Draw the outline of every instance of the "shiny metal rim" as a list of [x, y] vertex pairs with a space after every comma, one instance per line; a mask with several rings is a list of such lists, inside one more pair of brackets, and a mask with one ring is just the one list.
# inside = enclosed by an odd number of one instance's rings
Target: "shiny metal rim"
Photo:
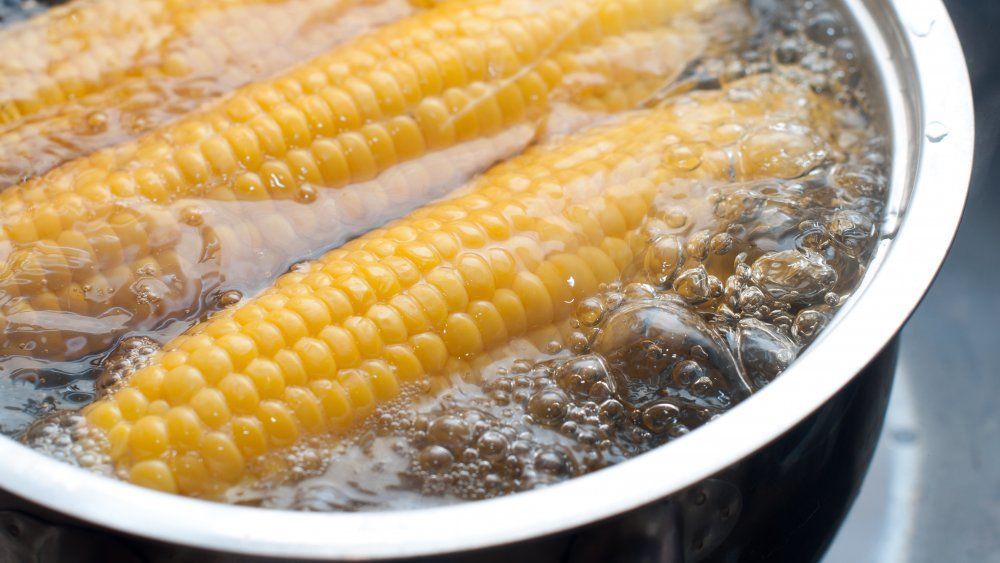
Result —
[[0, 486], [34, 502], [85, 521], [134, 535], [225, 552], [303, 558], [390, 558], [455, 552], [514, 542], [565, 530], [628, 511], [691, 485], [761, 448], [824, 403], [859, 372], [897, 332], [919, 302], [943, 261], [958, 225], [966, 197], [973, 150], [973, 116], [971, 92], [961, 47], [941, 0], [843, 0], [868, 41], [884, 85], [894, 138], [893, 206], [888, 225], [894, 235], [883, 247], [865, 283], [824, 334], [783, 376], [743, 404], [698, 431], [628, 462], [553, 487], [498, 499], [439, 508], [394, 512], [355, 514], [294, 513], [223, 505], [162, 494], [93, 475], [40, 455], [9, 439], [0, 439]]

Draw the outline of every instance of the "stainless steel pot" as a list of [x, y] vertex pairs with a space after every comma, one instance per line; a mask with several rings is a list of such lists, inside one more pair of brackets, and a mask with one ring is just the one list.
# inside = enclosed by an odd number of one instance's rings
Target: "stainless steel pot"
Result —
[[818, 557], [850, 504], [868, 464], [883, 416], [894, 365], [893, 338], [926, 291], [946, 254], [962, 213], [972, 161], [973, 117], [971, 96], [964, 56], [941, 0], [843, 0], [842, 5], [868, 44], [876, 80], [883, 84], [885, 109], [893, 140], [892, 200], [885, 227], [888, 234], [865, 281], [820, 339], [775, 382], [719, 419], [682, 438], [625, 463], [546, 489], [485, 501], [425, 510], [354, 514], [293, 513], [222, 505], [157, 493], [89, 474], [43, 456], [8, 439], [0, 438], [0, 487], [10, 493], [0, 500], [0, 557], [14, 562], [36, 556], [42, 560], [231, 560], [225, 554], [307, 559], [414, 558], [445, 555], [454, 560], [645, 560], [668, 561], [727, 560], [809, 560]]

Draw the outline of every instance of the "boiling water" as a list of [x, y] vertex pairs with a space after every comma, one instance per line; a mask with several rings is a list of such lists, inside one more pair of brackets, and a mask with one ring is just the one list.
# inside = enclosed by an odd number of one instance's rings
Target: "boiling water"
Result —
[[[786, 143], [783, 156], [767, 163], [770, 180], [713, 186], [698, 205], [679, 206], [669, 198], [659, 201], [642, 228], [648, 245], [617, 281], [577, 305], [574, 316], [564, 324], [516, 340], [483, 360], [454, 369], [450, 375], [411, 384], [341, 440], [314, 438], [259, 463], [275, 464], [267, 480], [231, 489], [226, 500], [233, 503], [304, 510], [385, 510], [488, 498], [553, 484], [631, 458], [691, 431], [718, 416], [777, 377], [817, 335], [860, 282], [877, 241], [887, 185], [887, 147], [862, 82], [862, 52], [842, 18], [824, 2], [751, 1], [759, 32], [730, 52], [702, 59], [663, 95], [694, 89], [713, 89], [747, 75], [773, 73], [807, 84], [817, 93], [836, 101], [833, 118], [840, 138], [829, 147], [798, 146], [795, 127], [774, 127], [739, 144], [739, 151], [755, 151], [755, 143]], [[34, 381], [5, 381], [3, 395], [9, 412], [0, 419], [9, 434], [58, 407], [91, 401], [90, 376], [101, 371], [109, 385], [149, 361], [157, 342], [133, 336], [98, 366], [75, 362], [72, 374], [41, 370]], [[71, 462], [110, 473], [106, 459], [91, 454], [97, 435], [81, 435], [71, 415], [36, 423], [26, 438], [32, 445]], [[60, 390], [39, 401], [30, 392], [47, 385]]]
[[374, 510], [425, 506], [494, 497], [563, 481], [633, 457], [687, 433], [718, 416], [778, 376], [817, 335], [859, 282], [877, 241], [886, 188], [887, 146], [876, 125], [869, 122], [857, 47], [840, 15], [820, 2], [754, 2], [760, 30], [740, 52], [704, 62], [678, 88], [707, 88], [748, 74], [773, 72], [809, 81], [814, 91], [836, 98], [843, 106], [836, 118], [844, 136], [859, 137], [843, 143], [861, 148], [845, 153], [830, 152], [819, 165], [789, 159], [774, 163], [775, 180], [719, 187], [707, 197], [714, 229], [697, 229], [697, 217], [667, 201], [646, 222], [649, 245], [619, 281], [578, 305], [574, 319], [553, 334], [511, 344], [492, 364], [472, 366], [433, 394], [431, 381], [409, 389], [405, 397], [382, 407], [345, 441], [301, 445], [287, 453], [288, 468], [270, 481], [230, 491], [229, 502], [303, 510]]

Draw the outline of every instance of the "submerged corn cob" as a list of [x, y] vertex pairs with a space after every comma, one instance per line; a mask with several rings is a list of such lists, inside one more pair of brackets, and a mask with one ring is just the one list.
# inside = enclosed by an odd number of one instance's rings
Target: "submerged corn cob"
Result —
[[[131, 57], [122, 53], [125, 67], [106, 80], [69, 95], [52, 99], [48, 106], [0, 127], [0, 188], [32, 178], [66, 161], [130, 139], [244, 84], [272, 76], [275, 72], [322, 52], [377, 25], [396, 20], [414, 12], [408, 0], [259, 0], [239, 2], [200, 2], [198, 10], [182, 10], [175, 21], [165, 22], [157, 35]], [[0, 75], [0, 104], [17, 106], [16, 98], [32, 89], [21, 82], [51, 80], [61, 67], [50, 68], [22, 77]], [[110, 47], [95, 35], [79, 58], [89, 54], [96, 58]], [[55, 33], [61, 18], [48, 18], [47, 25], [35, 25]], [[0, 34], [0, 51], [16, 39]], [[101, 3], [90, 3], [91, 9], [101, 9]], [[151, 8], [161, 3], [138, 2]], [[111, 38], [112, 45], [121, 38]]]
[[85, 410], [87, 424], [107, 434], [112, 459], [120, 471], [135, 484], [185, 494], [214, 496], [241, 480], [254, 479], [251, 462], [312, 435], [340, 432], [398, 393], [401, 383], [446, 371], [451, 360], [476, 358], [518, 336], [566, 319], [575, 303], [597, 292], [600, 284], [613, 281], [647, 242], [639, 230], [658, 197], [669, 197], [681, 205], [694, 188], [706, 182], [748, 179], [764, 174], [785, 157], [781, 143], [741, 148], [742, 133], [780, 124], [810, 125], [807, 91], [767, 78], [736, 84], [731, 91], [692, 94], [659, 109], [636, 114], [620, 124], [602, 127], [548, 148], [539, 147], [494, 168], [453, 198], [421, 208], [406, 218], [376, 230], [279, 279], [275, 286], [242, 306], [226, 310], [171, 342], [151, 365], [138, 371], [119, 389]]
[[[280, 28], [283, 12], [306, 10], [322, 16], [319, 4], [282, 0], [139, 0], [128, 2], [113, 0], [76, 0], [0, 32], [0, 124], [9, 123], [55, 105], [99, 91], [124, 78], [151, 73], [155, 75], [178, 76], [218, 64], [212, 59], [225, 59], [238, 44], [248, 43], [243, 33], [262, 32], [255, 37], [258, 43], [270, 40], [267, 28], [260, 29], [255, 22], [260, 15], [267, 13]], [[326, 1], [326, 8], [335, 12], [339, 6]]]
[[[244, 88], [217, 107], [167, 127], [139, 141], [71, 162], [37, 181], [0, 193], [5, 239], [0, 244], [7, 265], [0, 273], [0, 324], [6, 332], [3, 353], [69, 357], [102, 348], [124, 329], [151, 328], [165, 319], [191, 315], [204, 293], [202, 272], [185, 275], [215, 244], [203, 237], [201, 245], [183, 242], [192, 229], [186, 215], [190, 203], [257, 202], [236, 214], [235, 229], [257, 232], [264, 250], [302, 255], [300, 247], [287, 248], [305, 230], [307, 239], [331, 224], [320, 209], [293, 213], [285, 206], [286, 221], [261, 206], [316, 197], [315, 187], [338, 187], [371, 179], [388, 168], [436, 151], [502, 135], [513, 127], [545, 121], [559, 101], [596, 111], [591, 100], [602, 99], [614, 110], [639, 103], [677, 73], [704, 45], [705, 37], [694, 23], [667, 30], [658, 25], [676, 12], [689, 13], [687, 0], [564, 0], [545, 3], [482, 0], [447, 4], [360, 38], [273, 81]], [[597, 56], [597, 47], [614, 40], [610, 58], [635, 55], [622, 44], [676, 46], [660, 55], [665, 73], [621, 72], [622, 62]], [[74, 313], [85, 327], [63, 338], [58, 312]], [[495, 154], [479, 155], [481, 168], [511, 153], [509, 147]], [[571, 78], [580, 74], [605, 80], [581, 89]], [[229, 253], [248, 237], [230, 236]], [[330, 205], [339, 209], [345, 202], [331, 195]], [[37, 327], [47, 324], [56, 329], [40, 335]], [[332, 244], [321, 239], [307, 250]], [[208, 273], [229, 276], [215, 266]]]
[[268, 0], [225, 0], [214, 2], [187, 0], [140, 0], [133, 2], [118, 2], [110, 0], [82, 0], [55, 8], [42, 15], [0, 33], [0, 124], [10, 122], [70, 98], [82, 96], [126, 75], [132, 62], [149, 52], [154, 52], [176, 33], [206, 13], [248, 4], [258, 4]]

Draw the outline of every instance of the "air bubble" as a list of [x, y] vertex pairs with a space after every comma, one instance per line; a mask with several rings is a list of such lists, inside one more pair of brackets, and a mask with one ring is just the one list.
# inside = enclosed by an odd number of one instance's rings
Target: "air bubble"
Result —
[[775, 378], [790, 365], [797, 355], [799, 346], [789, 337], [776, 330], [772, 326], [755, 319], [742, 319], [738, 325], [737, 338], [738, 358], [745, 372], [752, 375], [754, 385], [758, 388], [762, 387]]
[[614, 423], [622, 420], [625, 415], [625, 408], [620, 402], [614, 399], [609, 399], [601, 403], [599, 413], [600, 419], [606, 423]]
[[947, 138], [951, 131], [942, 123], [938, 121], [933, 121], [928, 123], [925, 129], [925, 135], [929, 142], [936, 144], [941, 142]]
[[775, 50], [775, 57], [778, 63], [785, 65], [793, 65], [798, 63], [803, 56], [805, 51], [801, 41], [796, 38], [789, 38], [781, 42]]
[[808, 24], [806, 30], [807, 36], [813, 41], [821, 45], [830, 45], [843, 34], [843, 27], [837, 15], [829, 12], [824, 12], [814, 17]]
[[428, 426], [427, 435], [428, 440], [433, 443], [450, 448], [459, 448], [465, 445], [470, 439], [470, 430], [467, 424], [462, 420], [455, 416], [443, 416], [433, 420]]
[[432, 445], [423, 449], [420, 453], [418, 458], [421, 466], [426, 469], [433, 472], [441, 472], [450, 467], [454, 460], [453, 454], [446, 448], [439, 445]]
[[503, 435], [498, 432], [490, 430], [483, 433], [479, 438], [477, 442], [477, 446], [479, 453], [484, 459], [493, 460], [499, 459], [505, 456], [509, 447], [507, 439]]
[[87, 129], [87, 133], [92, 135], [106, 132], [108, 130], [109, 120], [107, 113], [100, 111], [95, 111], [87, 114], [85, 121]]
[[182, 223], [192, 227], [200, 227], [204, 222], [204, 211], [195, 205], [189, 205], [182, 208], [180, 212], [180, 219]]
[[651, 241], [645, 252], [644, 263], [646, 274], [653, 283], [660, 285], [668, 284], [683, 263], [684, 259], [682, 244], [675, 236], [661, 236]]
[[921, 38], [929, 36], [932, 32], [936, 24], [936, 20], [923, 18], [922, 19], [911, 21], [907, 24], [907, 28], [916, 36]]
[[827, 264], [820, 255], [810, 251], [788, 250], [767, 253], [754, 262], [751, 273], [752, 282], [774, 299], [798, 302], [808, 301], [826, 292], [833, 287], [838, 278], [836, 271]]
[[307, 204], [316, 201], [318, 194], [318, 190], [313, 186], [308, 184], [304, 184], [295, 191], [294, 198], [298, 203]]
[[237, 290], [228, 290], [221, 293], [218, 298], [217, 303], [220, 308], [224, 308], [233, 306], [241, 302], [244, 294]]
[[569, 401], [568, 397], [562, 392], [554, 388], [548, 388], [540, 391], [531, 396], [528, 405], [528, 412], [532, 415], [533, 419], [541, 424], [552, 426], [561, 422], [565, 415]]
[[682, 208], [678, 207], [671, 207], [660, 214], [660, 217], [669, 228], [674, 229], [679, 229], [685, 226], [689, 220], [689, 213]]
[[677, 295], [689, 303], [694, 304], [702, 303], [713, 297], [713, 287], [706, 269], [702, 264], [698, 266], [681, 272], [673, 282], [673, 288]]
[[583, 326], [591, 327], [597, 325], [600, 321], [604, 313], [604, 304], [600, 299], [592, 297], [581, 301], [577, 308], [576, 314], [577, 318]]
[[537, 470], [554, 477], [568, 478], [574, 476], [578, 473], [576, 462], [571, 453], [562, 448], [556, 448], [546, 448], [535, 454], [534, 461], [534, 466]]
[[668, 149], [664, 158], [670, 165], [679, 170], [686, 171], [692, 171], [698, 168], [702, 162], [701, 156], [696, 152], [687, 144], [680, 144]]
[[799, 342], [803, 343], [807, 342], [813, 338], [825, 327], [829, 320], [828, 315], [821, 311], [814, 309], [804, 309], [796, 315], [792, 328], [792, 334]]
[[692, 235], [687, 241], [685, 245], [685, 254], [690, 258], [697, 261], [703, 261], [708, 257], [711, 234], [708, 230], [703, 230]]
[[737, 303], [737, 305], [742, 312], [752, 313], [756, 311], [765, 304], [765, 297], [763, 293], [759, 288], [750, 286], [740, 291]]
[[727, 233], [721, 233], [714, 236], [710, 241], [710, 250], [713, 254], [720, 255], [725, 255], [733, 249], [735, 242], [732, 236]]
[[749, 176], [768, 177], [783, 179], [793, 179], [801, 177], [821, 164], [826, 157], [826, 151], [822, 142], [808, 128], [795, 124], [782, 124], [768, 126], [751, 132], [739, 142], [739, 157], [743, 172]]
[[606, 387], [607, 391], [603, 390], [599, 391], [614, 393], [614, 382], [610, 374], [608, 366], [603, 357], [594, 354], [590, 354], [566, 361], [555, 370], [555, 380], [561, 388], [572, 396], [582, 399], [590, 397], [595, 385], [602, 384]]
[[697, 380], [704, 377], [705, 371], [698, 362], [690, 360], [686, 360], [677, 363], [672, 371], [672, 377], [675, 385], [680, 388], [689, 387]]
[[642, 413], [642, 422], [646, 429], [655, 433], [661, 433], [667, 431], [674, 424], [675, 424], [680, 413], [680, 409], [674, 404], [670, 402], [662, 402], [646, 407]]
[[[628, 404], [641, 408], [662, 397], [669, 396], [691, 401], [700, 406], [720, 408], [749, 395], [749, 388], [740, 369], [725, 343], [718, 333], [684, 305], [672, 299], [660, 299], [655, 301], [624, 306], [609, 317], [600, 336], [593, 344], [593, 350], [606, 358], [619, 387], [618, 397]], [[697, 364], [712, 381], [718, 392], [711, 398], [699, 398], [674, 383], [673, 372], [676, 367], [688, 361]]]

